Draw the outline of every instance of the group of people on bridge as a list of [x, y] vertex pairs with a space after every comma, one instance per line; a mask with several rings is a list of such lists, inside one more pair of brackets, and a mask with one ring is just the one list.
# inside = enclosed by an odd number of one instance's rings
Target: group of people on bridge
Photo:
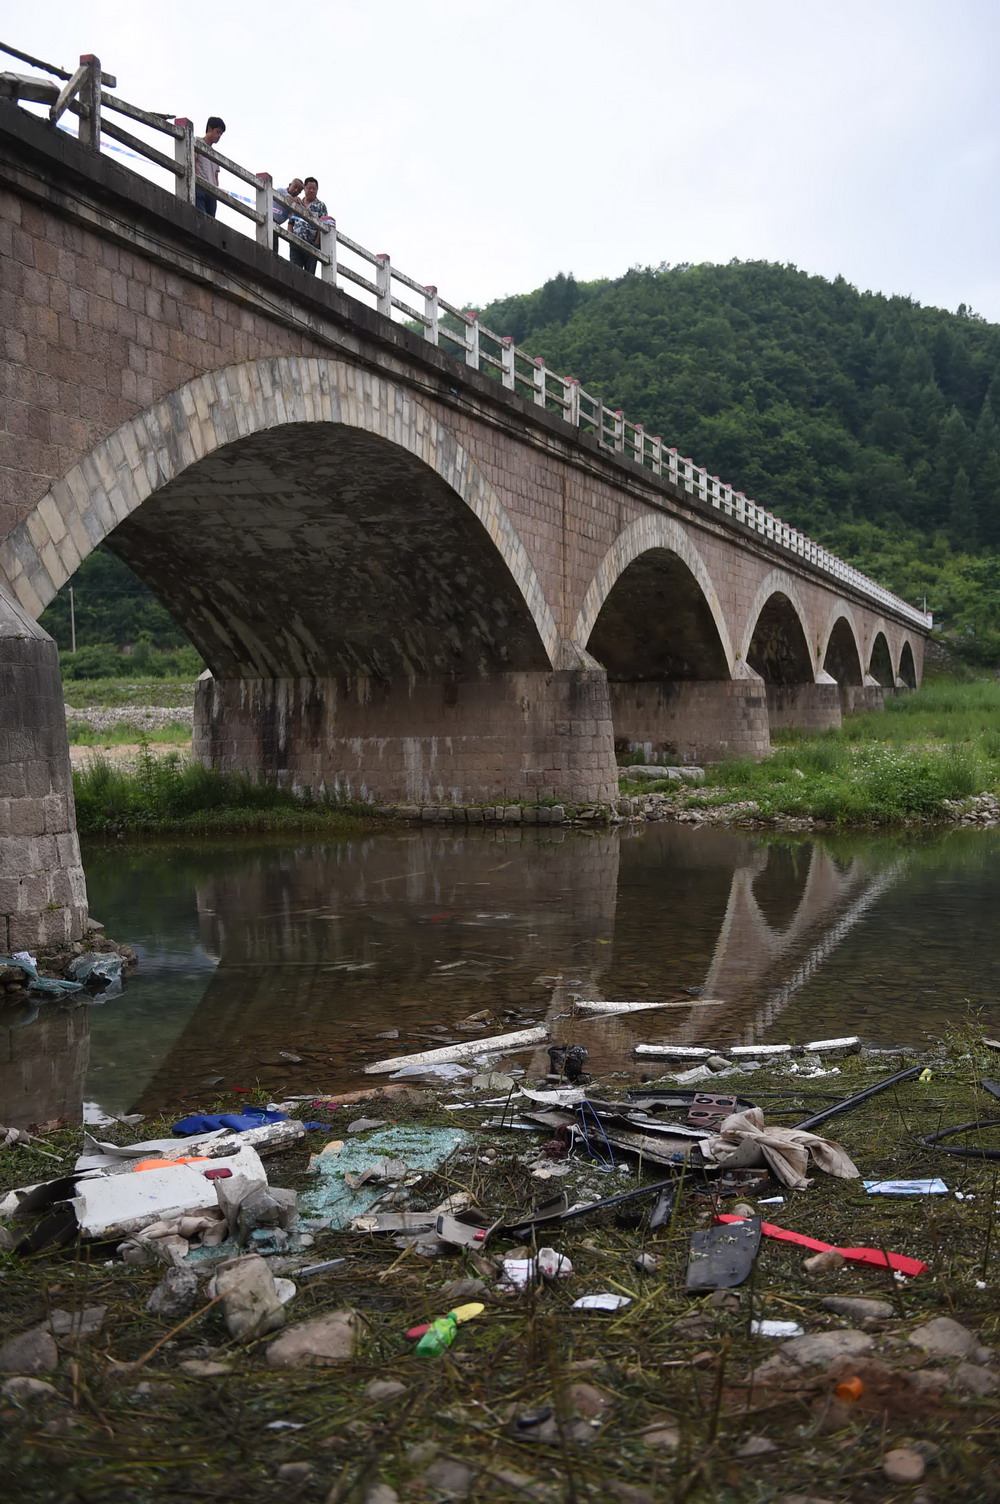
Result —
[[[289, 232], [303, 245], [288, 243], [291, 263], [314, 275], [318, 259], [305, 248], [319, 248], [321, 234], [320, 223], [330, 218], [326, 205], [318, 196], [318, 181], [314, 176], [300, 177], [292, 177], [286, 190], [287, 197], [302, 207], [302, 214], [297, 214], [283, 203], [273, 204], [272, 215], [275, 227], [288, 221]], [[225, 122], [219, 116], [209, 116], [203, 136], [195, 139], [195, 176], [217, 187], [219, 175], [219, 164], [198, 148], [215, 148], [226, 130]], [[195, 187], [195, 201], [197, 209], [215, 217], [218, 199], [205, 188]], [[274, 250], [278, 253], [280, 236], [274, 234]]]

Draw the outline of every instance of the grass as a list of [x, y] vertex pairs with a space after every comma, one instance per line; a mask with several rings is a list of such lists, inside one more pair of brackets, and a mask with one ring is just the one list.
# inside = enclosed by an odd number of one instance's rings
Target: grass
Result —
[[628, 792], [654, 791], [670, 794], [687, 809], [711, 809], [752, 800], [755, 819], [808, 818], [840, 825], [888, 824], [944, 817], [950, 801], [963, 801], [982, 793], [1000, 791], [1000, 683], [937, 681], [918, 691], [887, 701], [885, 710], [848, 717], [840, 728], [814, 734], [792, 729], [774, 733], [775, 752], [765, 760], [729, 759], [706, 769], [705, 784], [695, 792], [678, 792], [676, 783], [627, 784]]
[[126, 721], [101, 731], [97, 730], [88, 722], [71, 718], [67, 722], [67, 734], [70, 744], [95, 747], [106, 747], [139, 744], [149, 741], [165, 744], [190, 745], [192, 738], [192, 726], [173, 722], [151, 729]]
[[[930, 1271], [904, 1283], [857, 1265], [818, 1277], [803, 1272], [802, 1251], [764, 1239], [751, 1277], [731, 1310], [684, 1291], [690, 1238], [713, 1208], [689, 1183], [668, 1226], [653, 1234], [603, 1213], [537, 1237], [572, 1257], [573, 1275], [513, 1297], [498, 1296], [492, 1275], [484, 1315], [460, 1329], [456, 1345], [440, 1358], [418, 1358], [403, 1333], [448, 1309], [447, 1282], [482, 1274], [470, 1251], [428, 1262], [382, 1238], [320, 1231], [310, 1259], [348, 1258], [343, 1267], [300, 1286], [287, 1318], [296, 1323], [346, 1306], [361, 1312], [364, 1332], [356, 1359], [324, 1370], [274, 1371], [263, 1358], [267, 1339], [241, 1347], [230, 1340], [217, 1308], [204, 1309], [179, 1333], [144, 1309], [162, 1270], [133, 1268], [113, 1259], [113, 1248], [83, 1245], [26, 1260], [3, 1254], [0, 1338], [42, 1322], [52, 1308], [109, 1307], [102, 1335], [62, 1353], [55, 1402], [6, 1403], [0, 1457], [19, 1503], [195, 1504], [201, 1500], [359, 1504], [380, 1480], [407, 1502], [444, 1497], [422, 1480], [433, 1452], [485, 1473], [451, 1498], [489, 1498], [492, 1504], [604, 1504], [648, 1500], [666, 1504], [772, 1504], [795, 1494], [840, 1504], [882, 1504], [911, 1495], [888, 1487], [880, 1463], [888, 1449], [921, 1441], [934, 1453], [926, 1481], [935, 1504], [996, 1504], [1000, 1497], [994, 1402], [945, 1393], [922, 1398], [906, 1377], [921, 1361], [905, 1337], [930, 1317], [949, 1316], [996, 1343], [999, 1248], [994, 1230], [995, 1165], [952, 1159], [919, 1143], [920, 1135], [992, 1111], [978, 1082], [997, 1060], [963, 1039], [935, 1051], [932, 1079], [907, 1082], [837, 1121], [836, 1132], [867, 1178], [944, 1176], [955, 1196], [909, 1201], [867, 1196], [860, 1185], [817, 1175], [812, 1188], [761, 1212], [779, 1224], [835, 1244], [887, 1248], [924, 1259]], [[774, 1354], [777, 1344], [749, 1336], [750, 1318], [797, 1319], [810, 1333], [849, 1325], [819, 1306], [823, 1295], [884, 1298], [894, 1314], [874, 1328], [872, 1356], [853, 1363], [867, 1386], [857, 1405], [831, 1407], [835, 1377], [819, 1368], [784, 1388], [746, 1388], [747, 1372]], [[472, 1149], [414, 1187], [408, 1205], [428, 1208], [459, 1189], [492, 1217], [521, 1211], [551, 1193], [551, 1183], [534, 1181], [522, 1161], [530, 1134], [481, 1134], [473, 1112], [459, 1115], [476, 1138]], [[846, 1096], [911, 1062], [908, 1056], [888, 1064], [854, 1057], [839, 1075], [803, 1085], [772, 1071], [746, 1078], [742, 1091], [788, 1091], [788, 1100], [766, 1102], [768, 1120], [794, 1122], [817, 1107], [808, 1094], [818, 1087]], [[583, 1427], [584, 1442], [520, 1440], [513, 1418], [545, 1405], [570, 1418], [581, 1383], [598, 1388], [609, 1406], [603, 1425]], [[79, 1131], [62, 1128], [44, 1135], [59, 1164], [29, 1148], [8, 1151], [0, 1161], [0, 1185], [22, 1184], [68, 1170], [79, 1147]], [[377, 1117], [455, 1125], [435, 1097], [417, 1093], [369, 1102]], [[271, 1184], [308, 1188], [305, 1147], [266, 1161]], [[601, 1290], [628, 1294], [633, 1304], [612, 1316], [591, 1316], [569, 1309], [579, 1294]], [[557, 1183], [574, 1198], [597, 1177], [602, 1194], [636, 1184], [636, 1174], [602, 1178], [582, 1160], [581, 1172]], [[364, 1111], [355, 1104], [336, 1111], [310, 1107], [329, 1127], [307, 1141], [313, 1151]], [[168, 1132], [172, 1115], [100, 1134], [126, 1141]], [[178, 1364], [193, 1357], [227, 1361], [232, 1372], [210, 1380], [191, 1377]], [[407, 1386], [396, 1401], [377, 1403], [364, 1396], [369, 1381], [387, 1377]], [[275, 1476], [280, 1465], [307, 1461], [315, 1471], [293, 1490]], [[677, 1447], [654, 1445], [642, 1434], [653, 1424], [677, 1429]], [[764, 1437], [775, 1450], [749, 1459], [737, 1455], [748, 1436]], [[632, 1261], [643, 1250], [662, 1260], [653, 1276], [639, 1276]], [[184, 1107], [225, 1111], [235, 1099], [184, 1103]], [[509, 1254], [513, 1240], [499, 1236], [488, 1247], [491, 1258]], [[255, 1094], [263, 1102], [287, 1069]], [[296, 1090], [323, 1088], [312, 1072]], [[277, 1419], [302, 1429], [266, 1430]]]
[[194, 833], [229, 830], [244, 832], [360, 829], [360, 818], [372, 814], [366, 805], [330, 797], [316, 797], [235, 773], [211, 770], [171, 752], [162, 758], [154, 757], [144, 741], [135, 765], [123, 766], [98, 756], [73, 773], [78, 829], [81, 835], [114, 835], [148, 833]]
[[64, 703], [73, 710], [94, 707], [112, 708], [134, 706], [169, 707], [194, 705], [195, 681], [179, 678], [117, 679], [101, 679], [89, 680], [63, 680]]

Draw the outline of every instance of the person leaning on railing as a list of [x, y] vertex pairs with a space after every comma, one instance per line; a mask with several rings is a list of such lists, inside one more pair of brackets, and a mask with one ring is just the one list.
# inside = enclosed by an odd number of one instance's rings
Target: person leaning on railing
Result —
[[[272, 216], [275, 227], [282, 224], [291, 217], [293, 211], [279, 202], [273, 202]], [[304, 184], [301, 178], [294, 176], [285, 189], [287, 197], [299, 203]], [[280, 237], [275, 233], [273, 237], [273, 248], [276, 254], [279, 250]]]
[[[195, 174], [217, 187], [219, 177], [219, 164], [199, 152], [198, 147], [215, 147], [227, 129], [225, 123], [220, 117], [209, 116], [204, 136], [194, 140], [195, 154]], [[204, 189], [195, 185], [195, 203], [197, 208], [213, 217], [217, 216], [217, 199]]]
[[[316, 221], [329, 218], [327, 207], [317, 196], [319, 183], [315, 177], [306, 177], [303, 181], [303, 206], [307, 211], [307, 217], [293, 217], [290, 226], [291, 233], [306, 244], [319, 248], [321, 230]], [[290, 244], [290, 257], [293, 263], [313, 275], [317, 264], [317, 258], [295, 244]]]

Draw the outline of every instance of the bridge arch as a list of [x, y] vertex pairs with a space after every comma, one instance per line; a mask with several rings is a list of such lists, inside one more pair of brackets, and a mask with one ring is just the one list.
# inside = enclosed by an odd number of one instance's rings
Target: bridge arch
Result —
[[[633, 521], [617, 538], [603, 558], [589, 586], [575, 624], [573, 641], [604, 664], [612, 678], [729, 679], [735, 664], [726, 618], [707, 566], [684, 528], [672, 518], [652, 514]], [[666, 592], [671, 592], [671, 607], [665, 614], [656, 602]]]
[[[0, 547], [0, 572], [23, 608], [34, 620], [93, 548], [118, 529], [114, 546], [187, 626], [215, 672], [241, 676], [349, 671], [376, 676], [475, 667], [547, 670], [557, 662], [560, 635], [523, 541], [487, 477], [450, 431], [406, 391], [383, 377], [334, 360], [290, 356], [249, 362], [200, 375], [122, 425], [58, 481]], [[256, 556], [254, 578], [271, 600], [240, 612], [235, 597], [248, 581], [234, 582], [230, 569], [199, 570], [204, 495], [225, 498], [231, 564]], [[355, 607], [367, 584], [390, 595], [396, 614], [376, 644], [374, 623], [347, 643], [336, 666], [325, 659], [318, 639], [329, 627], [329, 601]], [[189, 539], [188, 556], [149, 568], [170, 528], [183, 529], [186, 520], [198, 520], [198, 534]], [[310, 565], [319, 569], [322, 590], [310, 604], [289, 569], [304, 574]], [[362, 572], [353, 584], [336, 573], [337, 550], [347, 550]], [[296, 526], [290, 550], [278, 536], [276, 501]], [[384, 480], [364, 494], [361, 473], [378, 468]], [[410, 526], [433, 545], [419, 555]], [[442, 588], [451, 586], [452, 602], [436, 609]], [[379, 546], [372, 550], [370, 520], [374, 514]]]
[[816, 667], [806, 628], [807, 614], [794, 582], [783, 571], [774, 570], [761, 582], [747, 618], [741, 656], [758, 675], [769, 683], [788, 684], [812, 682]]
[[906, 688], [913, 689], [917, 688], [917, 681], [914, 657], [911, 645], [908, 639], [904, 639], [900, 652], [898, 676]]
[[880, 629], [875, 632], [871, 650], [868, 673], [884, 688], [892, 689], [895, 685], [895, 676], [893, 670], [892, 657], [885, 631]]
[[822, 667], [841, 686], [861, 686], [864, 681], [864, 670], [860, 645], [860, 637], [850, 609], [840, 606], [834, 610], [834, 619], [828, 631]]

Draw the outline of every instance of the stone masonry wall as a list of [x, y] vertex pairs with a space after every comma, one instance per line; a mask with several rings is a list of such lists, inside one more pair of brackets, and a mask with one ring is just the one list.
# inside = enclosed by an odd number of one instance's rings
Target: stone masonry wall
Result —
[[3, 953], [66, 942], [82, 934], [87, 915], [86, 891], [77, 837], [61, 680], [55, 646], [47, 634], [0, 591], [0, 947]]
[[759, 680], [727, 681], [613, 682], [609, 685], [617, 751], [642, 751], [648, 763], [710, 763], [726, 756], [765, 757], [770, 751], [768, 707], [765, 685]]
[[356, 799], [409, 804], [533, 801], [549, 796], [580, 803], [608, 803], [618, 792], [606, 678], [602, 671], [566, 670], [550, 673], [500, 674], [484, 680], [362, 682], [353, 684], [343, 679], [199, 680], [196, 693], [194, 753], [209, 766], [258, 773], [294, 787], [335, 790]]

